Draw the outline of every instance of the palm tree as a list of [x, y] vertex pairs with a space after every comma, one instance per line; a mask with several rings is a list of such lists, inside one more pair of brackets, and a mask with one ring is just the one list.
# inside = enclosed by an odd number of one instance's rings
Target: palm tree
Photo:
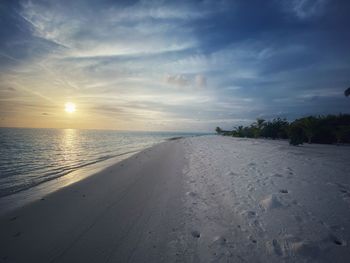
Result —
[[256, 121], [256, 125], [260, 131], [265, 125], [265, 120], [263, 119], [258, 118]]
[[263, 119], [257, 118], [256, 122], [252, 124], [252, 128], [254, 135], [255, 139], [256, 138], [260, 137], [262, 129], [265, 127], [265, 120]]
[[219, 134], [221, 134], [222, 133], [222, 129], [220, 127], [216, 127], [215, 131]]
[[348, 88], [344, 91], [344, 95], [347, 97], [350, 96], [350, 87]]
[[243, 129], [244, 127], [242, 125], [241, 126], [235, 127], [233, 131], [233, 136], [238, 137], [244, 137], [244, 133], [243, 135], [244, 129]]

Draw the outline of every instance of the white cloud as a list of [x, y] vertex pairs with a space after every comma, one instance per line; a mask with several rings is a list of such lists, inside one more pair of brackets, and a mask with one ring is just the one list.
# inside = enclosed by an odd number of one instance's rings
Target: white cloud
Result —
[[154, 54], [188, 49], [197, 45], [195, 38], [191, 34], [190, 29], [182, 29], [177, 26], [176, 21], [160, 23], [152, 19], [172, 19], [176, 18], [181, 19], [192, 19], [203, 13], [197, 11], [195, 12], [183, 6], [165, 7], [156, 7], [145, 8], [146, 4], [142, 2], [131, 7], [121, 8], [113, 8], [105, 9], [97, 7], [94, 13], [87, 11], [82, 7], [77, 11], [52, 3], [52, 5], [41, 5], [36, 2], [29, 1], [23, 3], [21, 13], [22, 17], [32, 24], [34, 29], [34, 34], [39, 37], [59, 44], [68, 48], [67, 56], [76, 57], [89, 57], [131, 55], [146, 54]]

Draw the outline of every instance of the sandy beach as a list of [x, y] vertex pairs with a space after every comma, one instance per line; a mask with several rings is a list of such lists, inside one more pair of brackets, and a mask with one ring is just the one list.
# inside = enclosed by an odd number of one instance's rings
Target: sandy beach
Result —
[[2, 215], [0, 219], [0, 262], [350, 262], [350, 147], [344, 146], [305, 144], [299, 147], [289, 146], [288, 142], [257, 139], [245, 139], [217, 136], [198, 136], [168, 141], [147, 149], [94, 175], [77, 182], [36, 201]]

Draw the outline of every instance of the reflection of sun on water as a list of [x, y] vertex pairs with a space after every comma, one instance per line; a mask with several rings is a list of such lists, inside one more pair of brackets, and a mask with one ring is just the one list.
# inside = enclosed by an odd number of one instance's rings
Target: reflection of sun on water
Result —
[[60, 146], [62, 153], [62, 162], [68, 162], [62, 164], [65, 166], [72, 162], [75, 162], [78, 144], [79, 140], [78, 139], [78, 131], [74, 129], [64, 129], [62, 134], [62, 138]]
[[75, 104], [71, 102], [67, 102], [65, 105], [65, 111], [69, 113], [72, 113], [76, 111], [76, 106]]

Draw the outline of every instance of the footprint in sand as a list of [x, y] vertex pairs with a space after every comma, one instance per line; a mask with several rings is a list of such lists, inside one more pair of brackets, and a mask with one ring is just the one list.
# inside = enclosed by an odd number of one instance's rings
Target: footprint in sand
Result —
[[334, 231], [343, 231], [344, 229], [344, 227], [340, 225], [331, 225], [329, 228]]
[[260, 205], [264, 208], [266, 209], [264, 210], [269, 210], [277, 208], [284, 206], [283, 205], [280, 201], [276, 196], [272, 194], [272, 195], [267, 196], [266, 198], [260, 201]]
[[343, 242], [337, 239], [333, 240], [333, 242], [337, 245], [338, 245], [342, 246], [343, 244]]
[[192, 192], [188, 192], [185, 194], [192, 197], [196, 197], [198, 195], [196, 193]]
[[272, 242], [274, 252], [276, 253], [274, 254], [281, 255], [282, 255], [282, 250], [280, 245], [276, 239], [275, 238]]
[[213, 240], [213, 244], [215, 245], [219, 245], [222, 246], [226, 245], [227, 241], [228, 240], [224, 237], [220, 236], [216, 236]]
[[231, 176], [236, 175], [234, 172], [230, 171], [228, 172], [227, 173], [226, 171], [225, 176]]
[[324, 241], [329, 241], [338, 246], [346, 246], [347, 244], [347, 242], [346, 241], [339, 238], [333, 234], [330, 234], [326, 240]]
[[212, 252], [212, 260], [211, 258], [210, 262], [220, 262], [224, 259], [222, 258], [227, 258], [232, 256], [230, 252], [227, 249], [227, 247], [232, 247], [232, 244], [230, 245], [225, 237], [221, 236], [216, 236], [208, 247], [209, 247]]
[[302, 241], [293, 242], [290, 244], [290, 248], [291, 250], [294, 254], [298, 254], [306, 257], [313, 258], [313, 259], [317, 258], [321, 251], [320, 247], [316, 244], [310, 241], [306, 240], [302, 240]]
[[347, 190], [342, 189], [340, 190], [342, 194], [344, 199], [350, 199], [350, 192]]
[[200, 234], [199, 231], [195, 231], [197, 230], [193, 231], [192, 230], [191, 235], [195, 238], [200, 238]]
[[17, 233], [12, 236], [14, 237], [19, 237], [21, 234], [21, 232], [17, 232]]
[[248, 165], [249, 167], [254, 168], [256, 167], [256, 163], [252, 162], [251, 161]]
[[252, 192], [256, 189], [253, 187], [249, 187], [248, 190], [250, 192]]
[[245, 216], [250, 219], [256, 217], [256, 212], [254, 211], [244, 211], [240, 214], [244, 216]]
[[266, 246], [267, 246], [267, 248], [270, 252], [275, 254], [279, 256], [282, 256], [283, 252], [279, 243], [276, 239], [273, 239], [272, 242], [268, 242]]

